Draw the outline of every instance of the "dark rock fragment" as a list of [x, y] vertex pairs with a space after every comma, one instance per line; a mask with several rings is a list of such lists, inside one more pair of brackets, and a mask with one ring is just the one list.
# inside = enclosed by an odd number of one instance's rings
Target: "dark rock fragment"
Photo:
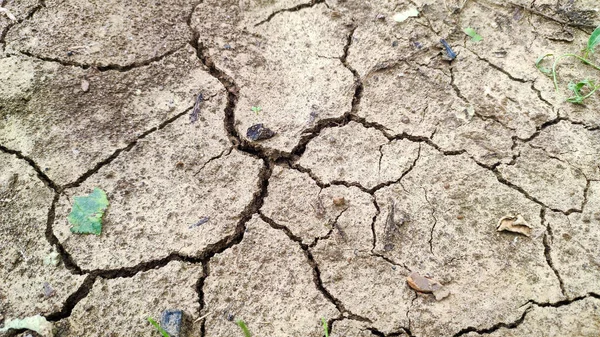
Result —
[[276, 133], [263, 125], [264, 124], [260, 123], [254, 125], [249, 128], [248, 128], [246, 136], [251, 140], [253, 141], [262, 140], [268, 139], [274, 137]]
[[183, 311], [176, 309], [168, 309], [162, 312], [161, 317], [160, 326], [172, 337], [181, 337], [181, 328], [183, 321]]

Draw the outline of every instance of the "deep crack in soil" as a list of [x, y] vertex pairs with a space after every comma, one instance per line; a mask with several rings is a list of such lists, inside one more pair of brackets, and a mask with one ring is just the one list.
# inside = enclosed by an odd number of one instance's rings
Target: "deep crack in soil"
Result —
[[[403, 178], [414, 169], [421, 155], [421, 143], [425, 143], [446, 156], [455, 156], [467, 153], [465, 149], [447, 151], [433, 141], [433, 137], [415, 136], [407, 132], [395, 133], [386, 126], [358, 116], [364, 89], [363, 79], [348, 60], [358, 26], [354, 22], [347, 38], [340, 61], [354, 76], [354, 90], [350, 110], [338, 117], [319, 120], [314, 126], [306, 130], [297, 144], [290, 152], [286, 152], [264, 147], [258, 143], [247, 140], [237, 131], [235, 113], [239, 97], [240, 88], [235, 79], [216, 66], [207, 47], [200, 43], [198, 33], [192, 29], [193, 37], [189, 44], [195, 48], [197, 57], [207, 69], [209, 74], [220, 82], [227, 92], [227, 98], [223, 121], [227, 136], [232, 146], [218, 155], [210, 158], [199, 171], [210, 162], [237, 150], [261, 160], [263, 165], [259, 174], [257, 186], [251, 201], [243, 210], [233, 233], [208, 246], [198, 256], [189, 256], [173, 253], [163, 258], [144, 262], [127, 268], [85, 270], [79, 267], [54, 234], [55, 212], [60, 195], [67, 189], [79, 186], [91, 176], [112, 162], [123, 153], [132, 150], [140, 140], [155, 132], [164, 128], [190, 112], [191, 107], [143, 133], [125, 146], [116, 150], [107, 158], [99, 162], [74, 181], [61, 186], [55, 184], [33, 160], [20, 152], [0, 145], [0, 152], [14, 155], [32, 167], [41, 181], [55, 192], [49, 209], [45, 232], [46, 240], [57, 249], [66, 268], [73, 274], [86, 276], [80, 287], [67, 298], [61, 310], [46, 315], [47, 320], [56, 321], [69, 317], [77, 304], [86, 297], [97, 279], [130, 278], [141, 272], [163, 267], [173, 261], [183, 261], [202, 265], [203, 276], [198, 279], [195, 286], [199, 304], [199, 314], [206, 307], [204, 288], [206, 279], [210, 274], [211, 258], [242, 242], [248, 221], [256, 214], [274, 229], [281, 231], [292, 241], [298, 244], [312, 270], [314, 286], [329, 302], [333, 303], [342, 316], [328, 320], [330, 334], [335, 323], [345, 318], [365, 323], [373, 323], [369, 319], [355, 314], [327, 290], [321, 279], [321, 272], [311, 250], [321, 240], [328, 240], [336, 228], [337, 221], [347, 209], [337, 215], [327, 235], [314, 238], [312, 243], [306, 244], [287, 227], [279, 224], [261, 212], [267, 193], [273, 170], [278, 164], [309, 175], [321, 189], [335, 185], [355, 187], [372, 196], [376, 213], [373, 217], [370, 230], [373, 234], [371, 256], [382, 259], [391, 264], [411, 271], [405, 264], [394, 262], [391, 258], [374, 252], [377, 242], [375, 223], [381, 212], [375, 194], [380, 189], [401, 183]], [[397, 180], [383, 182], [371, 188], [366, 188], [359, 183], [337, 180], [325, 183], [309, 169], [301, 166], [297, 162], [305, 152], [308, 144], [326, 129], [345, 126], [352, 121], [379, 131], [389, 140], [406, 140], [419, 144], [418, 156]], [[510, 322], [499, 322], [487, 328], [466, 327], [455, 333], [454, 337], [462, 336], [471, 332], [490, 334], [502, 328], [513, 329], [521, 325], [534, 307], [562, 307], [587, 298], [600, 299], [600, 295], [590, 292], [585, 295], [559, 301], [539, 303], [534, 300], [527, 301], [528, 306], [517, 320]], [[493, 173], [498, 181], [541, 207], [541, 220], [545, 223], [546, 209], [558, 212], [567, 216], [574, 213], [582, 213], [587, 203], [592, 179], [587, 178], [581, 208], [572, 208], [565, 211], [551, 208], [517, 184], [506, 179], [498, 169], [499, 162], [491, 166], [479, 162], [469, 153], [470, 158], [481, 167]], [[104, 66], [65, 61], [21, 51], [21, 54], [44, 61], [86, 69], [92, 67], [102, 71], [127, 71], [154, 63], [182, 49], [184, 45], [155, 57], [125, 65], [112, 64]], [[533, 134], [524, 140], [513, 136], [513, 149], [534, 140], [545, 130], [563, 121], [583, 126], [590, 131], [599, 129], [561, 116], [557, 113], [557, 117], [538, 126]], [[553, 236], [551, 224], [546, 222], [543, 236], [544, 256], [547, 264], [553, 271], [560, 284], [561, 293], [566, 297], [564, 282], [551, 256]], [[525, 80], [516, 76], [482, 56], [470, 51], [495, 71], [505, 74], [509, 80], [524, 84], [530, 84], [530, 89], [536, 92], [540, 102], [557, 110], [550, 102], [543, 98], [540, 90], [535, 87], [535, 81]], [[267, 18], [254, 25], [259, 26], [267, 23], [280, 13], [301, 11], [322, 3], [329, 7], [325, 0], [313, 0], [306, 3], [272, 12]], [[374, 327], [367, 328], [374, 336], [388, 336], [413, 335], [409, 314], [414, 300], [419, 296], [415, 294], [407, 313], [409, 326], [386, 335]], [[32, 9], [23, 20], [8, 25], [0, 34], [0, 44], [4, 47], [6, 35], [11, 28], [25, 20], [30, 20], [38, 10], [46, 6], [41, 0], [39, 5]], [[532, 8], [511, 4], [535, 14], [565, 25], [582, 26], [549, 16]], [[466, 103], [470, 102], [455, 83], [455, 74], [450, 67], [451, 86], [458, 97]], [[433, 241], [436, 223], [435, 210], [432, 206], [433, 223], [428, 238], [429, 252], [434, 256]], [[486, 116], [476, 113], [475, 117], [485, 121], [490, 120], [514, 132], [494, 116]], [[190, 30], [193, 13], [200, 2], [196, 3], [187, 19]], [[201, 335], [206, 336], [206, 320], [201, 321]], [[509, 165], [514, 165], [520, 154], [514, 154]], [[382, 146], [380, 147], [379, 170], [381, 170]], [[429, 22], [429, 29], [436, 32]], [[431, 205], [425, 192], [425, 199]]]

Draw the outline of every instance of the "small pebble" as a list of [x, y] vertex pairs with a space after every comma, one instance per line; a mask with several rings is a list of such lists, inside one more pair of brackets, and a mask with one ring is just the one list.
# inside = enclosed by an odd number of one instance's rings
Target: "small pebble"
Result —
[[44, 257], [43, 262], [44, 265], [47, 266], [54, 266], [54, 267], [58, 266], [58, 265], [60, 261], [60, 254], [57, 252], [53, 251]]
[[385, 15], [381, 14], [378, 14], [376, 17], [377, 20], [385, 20]]
[[44, 282], [43, 285], [43, 292], [45, 297], [48, 298], [54, 296], [56, 292], [55, 291], [50, 285], [48, 282]]
[[442, 289], [442, 285], [438, 282], [430, 278], [422, 276], [417, 272], [412, 272], [407, 278], [407, 282], [410, 287], [415, 290], [419, 292], [426, 293], [431, 293], [438, 290]]
[[81, 88], [83, 92], [88, 92], [90, 84], [87, 80], [83, 79], [82, 78], [81, 84]]
[[260, 123], [252, 126], [248, 128], [246, 135], [250, 140], [255, 141], [268, 139], [273, 137], [276, 133], [263, 125], [264, 124]]
[[161, 317], [160, 326], [172, 337], [179, 337], [181, 332], [181, 328], [183, 320], [183, 311], [178, 309], [168, 309], [162, 312]]
[[464, 216], [459, 214], [459, 216], [458, 214], [456, 218], [460, 220], [464, 219]]
[[392, 43], [392, 47], [397, 47], [398, 45], [398, 41], [393, 41]]

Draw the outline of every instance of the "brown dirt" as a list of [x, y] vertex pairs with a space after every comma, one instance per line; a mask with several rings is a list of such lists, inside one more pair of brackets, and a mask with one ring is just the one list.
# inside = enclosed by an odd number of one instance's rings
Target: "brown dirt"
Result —
[[[42, 315], [55, 326], [54, 336], [159, 336], [147, 317], [158, 319], [164, 309], [184, 310], [183, 336], [243, 336], [235, 320], [244, 320], [254, 336], [323, 336], [321, 317], [328, 321], [330, 336], [600, 336], [600, 107], [598, 94], [579, 106], [565, 102], [566, 89], [556, 94], [551, 79], [534, 68], [538, 55], [578, 52], [600, 20], [597, 1], [414, 0], [405, 2], [340, 0], [209, 0], [187, 3], [177, 0], [143, 2], [33, 1], [0, 0], [15, 19], [0, 11], [0, 280], [0, 327], [13, 319]], [[72, 234], [67, 218], [75, 197], [90, 193], [96, 186], [106, 191], [110, 203], [100, 236]], [[598, 78], [598, 74], [572, 60], [563, 61], [558, 82], [563, 90], [571, 79]], [[419, 293], [405, 281], [413, 271], [443, 284], [442, 292]], [[499, 220], [520, 215], [531, 229], [531, 236], [495, 230]], [[245, 131], [260, 122], [277, 134], [272, 138], [252, 142]], [[440, 37], [447, 40], [459, 56], [450, 63], [441, 53]], [[420, 15], [397, 24], [393, 14], [416, 7]], [[473, 26], [484, 41], [473, 43], [461, 30]], [[21, 329], [0, 336], [32, 336], [36, 333]]]

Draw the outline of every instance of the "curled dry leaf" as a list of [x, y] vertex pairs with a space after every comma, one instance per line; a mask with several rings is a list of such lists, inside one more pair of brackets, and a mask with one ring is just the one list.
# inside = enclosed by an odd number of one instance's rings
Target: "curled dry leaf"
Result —
[[436, 292], [441, 290], [443, 286], [438, 282], [430, 278], [421, 275], [417, 272], [412, 272], [407, 278], [407, 282], [410, 287], [415, 290], [419, 292], [426, 293], [431, 293]]
[[497, 227], [497, 231], [508, 231], [524, 235], [528, 237], [531, 237], [532, 226], [528, 223], [525, 220], [520, 214], [516, 216], [505, 216], [500, 219]]

